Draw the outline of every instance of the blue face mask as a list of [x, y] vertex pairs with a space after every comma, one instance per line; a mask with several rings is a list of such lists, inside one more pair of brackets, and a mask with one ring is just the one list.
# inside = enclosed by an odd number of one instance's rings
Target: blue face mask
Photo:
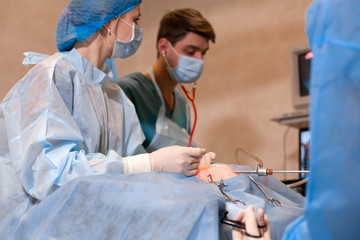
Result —
[[134, 54], [137, 50], [141, 44], [142, 40], [143, 33], [143, 29], [135, 24], [131, 25], [121, 18], [119, 19], [128, 25], [133, 28], [133, 31], [131, 40], [127, 42], [124, 42], [116, 38], [116, 37], [113, 33], [111, 33], [110, 29], [108, 29], [109, 33], [117, 39], [116, 40], [114, 45], [113, 52], [111, 58], [121, 58], [123, 59], [128, 57]]
[[172, 49], [178, 56], [179, 57], [178, 64], [175, 68], [171, 68], [165, 56], [165, 53], [163, 53], [163, 56], [165, 60], [169, 74], [174, 81], [181, 83], [190, 83], [194, 82], [199, 79], [203, 71], [203, 66], [204, 62], [203, 60], [190, 57], [180, 54], [177, 53], [177, 52], [172, 46], [169, 41], [170, 46]]

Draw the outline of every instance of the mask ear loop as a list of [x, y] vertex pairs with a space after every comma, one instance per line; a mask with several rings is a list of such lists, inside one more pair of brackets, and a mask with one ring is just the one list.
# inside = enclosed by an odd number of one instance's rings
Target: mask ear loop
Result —
[[[130, 24], [124, 20], [119, 16], [117, 19], [116, 26], [116, 30], [120, 20], [132, 28], [133, 30], [132, 36], [130, 40], [129, 41], [133, 40], [134, 36], [135, 38], [135, 34], [134, 32], [135, 26]], [[115, 34], [111, 31], [110, 26], [105, 28], [107, 29], [107, 30], [109, 34], [113, 36], [113, 37], [118, 41], [124, 42], [120, 40], [119, 40]]]

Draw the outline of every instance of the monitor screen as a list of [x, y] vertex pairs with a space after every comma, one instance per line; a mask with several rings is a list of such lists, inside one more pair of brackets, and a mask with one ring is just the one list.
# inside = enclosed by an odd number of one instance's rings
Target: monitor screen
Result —
[[[310, 141], [311, 139], [310, 132], [309, 128], [301, 128], [299, 131], [299, 169], [302, 170], [309, 170], [310, 156]], [[300, 178], [303, 179], [307, 177], [309, 175], [306, 173], [300, 173]]]
[[305, 96], [309, 96], [310, 90], [310, 73], [311, 61], [312, 55], [310, 51], [307, 51], [298, 55], [299, 78], [300, 91], [299, 93], [301, 97]]
[[309, 98], [310, 92], [310, 81], [311, 65], [312, 53], [307, 45], [299, 45], [291, 48], [290, 52], [291, 60], [290, 64], [291, 68], [291, 77], [292, 99], [293, 107], [296, 109], [301, 109], [309, 107], [310, 96]]

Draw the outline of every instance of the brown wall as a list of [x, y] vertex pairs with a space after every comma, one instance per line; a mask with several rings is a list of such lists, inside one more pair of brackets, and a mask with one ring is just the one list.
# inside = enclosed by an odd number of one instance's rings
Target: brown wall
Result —
[[[287, 160], [286, 166], [289, 170], [297, 168], [298, 144], [297, 129], [291, 128], [285, 138], [287, 127], [271, 121], [270, 118], [292, 110], [290, 83], [289, 47], [307, 42], [305, 31], [305, 13], [312, 1], [308, 0], [203, 0], [199, 1], [187, 0], [144, 0], [141, 6], [142, 14], [141, 24], [144, 28], [144, 41], [137, 54], [126, 60], [117, 60], [119, 76], [136, 71], [142, 71], [151, 66], [156, 57], [155, 46], [155, 39], [159, 21], [164, 12], [177, 8], [190, 7], [197, 9], [211, 22], [217, 34], [216, 44], [213, 44], [205, 59], [205, 70], [198, 84], [196, 103], [198, 110], [198, 122], [194, 138], [201, 146], [217, 153], [217, 162], [236, 163], [235, 148], [241, 147], [263, 159], [266, 167], [284, 169], [284, 156]], [[0, 2], [0, 30], [1, 34], [0, 43], [1, 56], [0, 63], [0, 100], [9, 90], [31, 68], [22, 66], [23, 52], [32, 51], [50, 54], [56, 52], [55, 37], [56, 25], [60, 14], [69, 1], [61, 0], [14, 0]], [[241, 159], [244, 165], [256, 165], [256, 162], [241, 154]], [[277, 175], [281, 180], [286, 176]], [[286, 146], [286, 154], [284, 154], [284, 142]], [[288, 178], [295, 177], [288, 174]]]

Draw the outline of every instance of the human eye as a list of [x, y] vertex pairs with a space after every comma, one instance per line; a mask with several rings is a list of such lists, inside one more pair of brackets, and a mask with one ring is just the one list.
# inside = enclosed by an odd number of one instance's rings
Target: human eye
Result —
[[188, 56], [194, 56], [196, 52], [196, 49], [191, 47], [190, 48], [186, 48], [184, 51], [184, 53]]
[[140, 24], [140, 18], [136, 18], [135, 20], [134, 18], [134, 23], [139, 26]]
[[141, 14], [137, 14], [139, 15], [134, 16], [133, 21], [136, 25], [140, 26], [140, 20]]

